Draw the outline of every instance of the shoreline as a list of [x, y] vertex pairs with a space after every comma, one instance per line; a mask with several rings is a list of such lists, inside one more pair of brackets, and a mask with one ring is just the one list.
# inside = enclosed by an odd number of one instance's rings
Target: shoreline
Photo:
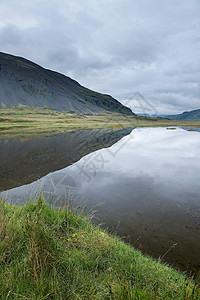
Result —
[[177, 121], [159, 118], [153, 118], [138, 116], [133, 116], [122, 114], [112, 113], [108, 113], [104, 115], [94, 114], [88, 115], [76, 114], [72, 114], [63, 112], [53, 111], [49, 109], [32, 108], [24, 106], [23, 108], [8, 108], [0, 109], [0, 132], [7, 130], [28, 129], [32, 128], [37, 129], [41, 129], [50, 130], [60, 128], [64, 129], [81, 127], [83, 128], [102, 127], [111, 128], [140, 127], [166, 127], [171, 126], [194, 127], [200, 127], [200, 121]]
[[0, 270], [0, 293], [1, 299], [19, 299], [19, 297], [29, 299], [78, 299], [187, 299], [199, 299], [199, 283], [163, 263], [156, 261], [123, 242], [118, 238], [92, 225], [89, 220], [91, 216], [86, 217], [74, 210], [68, 205], [60, 209], [53, 208], [40, 196], [38, 201], [28, 202], [22, 206], [6, 204], [4, 200], [0, 202], [1, 215], [0, 222], [1, 227]]

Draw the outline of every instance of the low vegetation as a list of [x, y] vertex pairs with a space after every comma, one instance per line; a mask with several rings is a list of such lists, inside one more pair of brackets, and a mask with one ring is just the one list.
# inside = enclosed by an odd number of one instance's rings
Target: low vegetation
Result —
[[29, 202], [23, 206], [16, 206], [0, 201], [0, 237], [1, 241], [0, 248], [0, 299], [129, 299], [200, 299], [199, 286], [191, 279], [167, 266], [144, 256], [138, 251], [122, 242], [117, 238], [109, 235], [91, 224], [86, 217], [74, 211], [68, 206], [61, 209], [53, 208], [43, 200], [41, 195], [38, 201]]
[[31, 107], [20, 105], [18, 107], [8, 108], [0, 108], [0, 130], [16, 129], [23, 128], [33, 128], [49, 130], [59, 128], [82, 127], [112, 127], [116, 128], [127, 127], [141, 127], [145, 126], [149, 127], [154, 126], [175, 126], [196, 127], [200, 127], [200, 121], [176, 121], [168, 120], [160, 118], [151, 118], [138, 116], [132, 115], [134, 116], [115, 113], [108, 113], [103, 115], [97, 114], [86, 115], [80, 114], [75, 114], [64, 112], [60, 112], [51, 110], [47, 107], [42, 108]]

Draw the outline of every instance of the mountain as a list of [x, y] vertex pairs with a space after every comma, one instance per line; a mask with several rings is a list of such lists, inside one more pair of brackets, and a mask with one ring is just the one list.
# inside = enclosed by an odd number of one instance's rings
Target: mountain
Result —
[[200, 109], [196, 109], [198, 110], [186, 111], [181, 114], [173, 115], [164, 116], [167, 118], [173, 120], [200, 120]]
[[150, 118], [165, 118], [166, 116], [167, 115], [159, 114], [153, 114], [141, 113], [137, 113], [138, 116], [142, 116]]
[[95, 113], [103, 114], [107, 112], [113, 112], [131, 115], [134, 115], [130, 109], [124, 106], [111, 96], [95, 92], [82, 86], [77, 82], [71, 78], [57, 72], [46, 69], [24, 58], [11, 55], [0, 52], [0, 107], [8, 107], [22, 105], [37, 107], [48, 107], [52, 109], [74, 113], [90, 114]]

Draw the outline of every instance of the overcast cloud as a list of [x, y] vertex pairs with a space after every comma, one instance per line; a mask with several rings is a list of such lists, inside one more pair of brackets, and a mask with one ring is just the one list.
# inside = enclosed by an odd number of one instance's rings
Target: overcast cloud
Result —
[[[78, 81], [83, 85], [99, 92], [110, 94], [119, 100], [132, 99], [137, 90], [147, 99], [146, 108], [161, 114], [175, 113], [200, 108], [200, 0], [170, 0], [166, 1], [156, 0], [46, 0], [0, 0], [0, 51], [24, 57], [33, 61], [47, 68], [55, 70], [69, 76]], [[143, 111], [138, 103], [138, 99], [128, 101], [135, 112]]]

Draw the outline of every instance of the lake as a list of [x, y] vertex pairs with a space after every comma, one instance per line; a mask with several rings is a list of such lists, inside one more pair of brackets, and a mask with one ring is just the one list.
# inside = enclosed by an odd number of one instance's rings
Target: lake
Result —
[[144, 253], [150, 255], [184, 271], [197, 273], [200, 269], [200, 133], [192, 129], [172, 128], [127, 128], [113, 130], [109, 129], [87, 130], [80, 130], [46, 136], [45, 134], [39, 137], [29, 139], [23, 138], [9, 138], [5, 136], [0, 139], [0, 147], [1, 151], [0, 160], [0, 187], [3, 196], [10, 202], [20, 204], [26, 201], [30, 197], [42, 190], [52, 204], [58, 207], [64, 205], [66, 197], [72, 199], [75, 206], [84, 205], [86, 213], [92, 214], [96, 211], [93, 219], [94, 223], [121, 237], [125, 241], [133, 245]]

